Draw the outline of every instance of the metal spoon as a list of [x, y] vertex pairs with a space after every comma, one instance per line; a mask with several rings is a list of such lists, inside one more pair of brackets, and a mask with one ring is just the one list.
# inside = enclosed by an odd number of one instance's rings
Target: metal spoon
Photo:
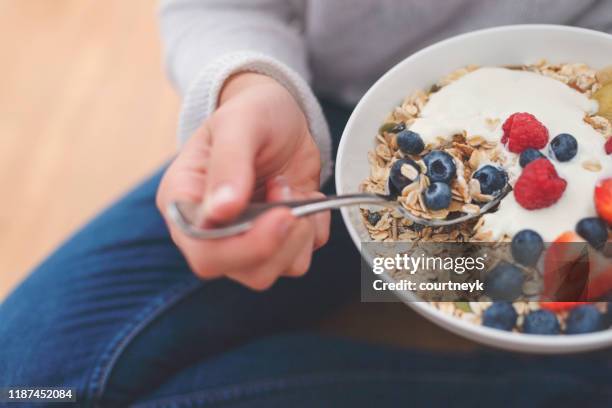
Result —
[[418, 224], [434, 227], [447, 226], [461, 223], [482, 215], [492, 209], [511, 191], [511, 187], [507, 184], [495, 198], [481, 207], [479, 213], [467, 214], [448, 220], [439, 220], [427, 219], [416, 216], [408, 211], [397, 202], [397, 194], [391, 193], [392, 189], [387, 185], [386, 194], [361, 193], [331, 196], [319, 199], [262, 203], [251, 203], [240, 216], [228, 223], [210, 228], [203, 228], [197, 225], [196, 221], [201, 203], [187, 202], [172, 202], [168, 207], [168, 215], [172, 222], [188, 236], [199, 239], [216, 239], [233, 236], [248, 231], [252, 226], [256, 218], [267, 210], [278, 207], [289, 207], [294, 216], [300, 217], [331, 209], [337, 209], [341, 207], [368, 204], [392, 207], [405, 217]]

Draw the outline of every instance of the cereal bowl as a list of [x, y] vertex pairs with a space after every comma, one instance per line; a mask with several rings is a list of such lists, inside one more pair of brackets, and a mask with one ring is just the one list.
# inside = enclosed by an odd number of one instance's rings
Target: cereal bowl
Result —
[[[368, 91], [357, 105], [346, 126], [340, 144], [336, 161], [336, 185], [339, 194], [347, 194], [360, 190], [363, 181], [371, 174], [367, 155], [374, 147], [374, 139], [388, 114], [409, 95], [420, 89], [427, 89], [454, 70], [474, 65], [485, 67], [518, 66], [533, 64], [543, 59], [554, 63], [581, 62], [597, 70], [612, 64], [612, 35], [573, 27], [546, 25], [515, 25], [482, 30], [460, 35], [430, 46], [408, 57], [383, 75]], [[488, 345], [515, 351], [545, 353], [565, 353], [592, 350], [612, 345], [612, 329], [585, 334], [569, 335], [539, 335], [499, 330], [479, 325], [455, 317], [426, 302], [417, 302], [411, 292], [397, 291], [396, 295], [421, 315], [455, 333]], [[342, 215], [355, 245], [361, 248], [363, 243], [371, 240], [359, 208], [342, 208]], [[393, 278], [384, 272], [380, 279], [392, 283]], [[371, 263], [372, 255], [363, 250], [364, 258]]]

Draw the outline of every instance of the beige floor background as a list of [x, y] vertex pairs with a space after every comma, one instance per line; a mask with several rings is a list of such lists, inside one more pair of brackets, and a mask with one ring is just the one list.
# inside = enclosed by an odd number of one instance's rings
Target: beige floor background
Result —
[[[82, 223], [170, 157], [175, 149], [175, 130], [179, 101], [163, 74], [155, 11], [156, 0], [0, 0], [0, 224], [0, 302], [27, 272]], [[356, 304], [347, 307], [323, 323], [323, 330], [387, 343], [432, 348], [459, 349], [471, 348], [472, 344], [448, 333], [421, 318], [401, 304]]]
[[154, 0], [0, 0], [0, 204], [0, 299], [38, 262], [80, 224], [169, 157], [174, 149], [178, 99], [164, 77], [157, 31]]

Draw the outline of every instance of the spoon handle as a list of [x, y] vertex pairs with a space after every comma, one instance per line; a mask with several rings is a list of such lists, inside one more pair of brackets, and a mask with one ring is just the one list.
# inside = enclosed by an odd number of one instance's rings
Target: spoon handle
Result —
[[230, 223], [208, 228], [198, 226], [196, 222], [198, 209], [202, 204], [186, 202], [172, 202], [168, 208], [168, 214], [170, 218], [183, 232], [192, 237], [202, 239], [216, 239], [235, 235], [246, 231], [250, 229], [254, 220], [265, 211], [278, 207], [289, 207], [294, 216], [300, 217], [331, 209], [335, 209], [345, 206], [365, 204], [371, 204], [391, 206], [396, 204], [386, 196], [367, 193], [352, 194], [331, 196], [315, 199], [261, 203], [252, 203], [235, 219]]
[[268, 209], [280, 206], [286, 206], [292, 209], [292, 214], [297, 217], [304, 216], [331, 209], [336, 209], [347, 206], [366, 204], [392, 205], [386, 197], [367, 193], [328, 196], [323, 198], [317, 199], [297, 201], [270, 203], [263, 203], [258, 205], [253, 211], [259, 211], [255, 216]]

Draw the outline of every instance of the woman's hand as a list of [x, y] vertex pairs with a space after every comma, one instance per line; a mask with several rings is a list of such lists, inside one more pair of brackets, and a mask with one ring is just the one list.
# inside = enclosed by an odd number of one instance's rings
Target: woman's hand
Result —
[[[157, 194], [157, 205], [164, 217], [169, 203], [173, 201], [202, 202], [202, 221], [223, 222], [233, 219], [253, 200], [271, 201], [319, 197], [320, 155], [310, 134], [304, 114], [290, 93], [281, 85], [269, 77], [253, 73], [241, 73], [229, 79], [221, 92], [218, 109], [189, 140], [164, 175]], [[185, 235], [168, 222], [172, 238], [184, 254], [194, 272], [201, 278], [228, 277], [254, 289], [263, 290], [271, 286], [279, 276], [301, 276], [308, 270], [313, 251], [327, 242], [329, 234], [329, 212], [322, 213], [303, 219], [293, 217], [288, 208], [276, 208], [258, 217], [253, 228], [242, 235], [214, 240], [196, 240]]]

